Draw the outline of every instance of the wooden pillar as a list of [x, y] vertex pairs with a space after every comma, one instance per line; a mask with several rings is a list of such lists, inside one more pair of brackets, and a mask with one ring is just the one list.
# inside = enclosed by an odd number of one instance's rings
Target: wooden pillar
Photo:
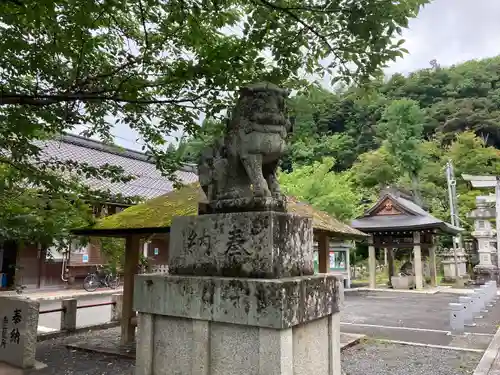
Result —
[[137, 272], [139, 263], [140, 245], [140, 238], [136, 236], [126, 236], [125, 257], [124, 273], [123, 296], [121, 328], [121, 344], [125, 345], [133, 342], [135, 337], [135, 325], [132, 324], [132, 319], [135, 315], [133, 308], [134, 282], [134, 277]]
[[437, 285], [437, 278], [436, 257], [436, 245], [434, 240], [434, 236], [432, 234], [431, 238], [431, 242], [429, 248], [429, 264], [430, 270], [431, 286], [436, 287]]
[[392, 284], [391, 280], [394, 275], [394, 250], [393, 248], [386, 248], [387, 259], [388, 269], [389, 285], [392, 286]]
[[347, 279], [345, 285], [346, 288], [351, 288], [351, 273], [350, 254], [350, 249], [347, 249], [346, 254], [346, 261]]
[[38, 275], [36, 285], [37, 285], [37, 289], [40, 289], [42, 285], [41, 281], [44, 276], [44, 266], [46, 254], [46, 247], [39, 243], [37, 245], [37, 255], [38, 259], [37, 270]]
[[368, 248], [369, 256], [368, 262], [369, 266], [369, 287], [373, 289], [377, 288], [376, 287], [376, 255], [375, 248], [373, 242], [373, 236], [369, 236], [369, 244]]
[[419, 231], [415, 231], [413, 234], [414, 245], [413, 249], [414, 261], [415, 279], [416, 289], [419, 290], [423, 289], [423, 276], [422, 271], [423, 271], [421, 255], [421, 236]]
[[328, 273], [329, 269], [328, 264], [329, 266], [329, 236], [325, 233], [320, 233], [318, 237], [318, 263], [319, 273]]

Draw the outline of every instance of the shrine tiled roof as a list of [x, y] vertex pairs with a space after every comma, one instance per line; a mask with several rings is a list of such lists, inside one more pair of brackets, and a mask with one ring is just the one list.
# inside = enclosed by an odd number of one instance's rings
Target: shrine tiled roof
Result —
[[[365, 232], [390, 231], [416, 230], [435, 229], [446, 233], [453, 234], [459, 233], [464, 230], [452, 225], [442, 220], [435, 217], [414, 202], [396, 194], [388, 192], [381, 195], [380, 199], [369, 209], [361, 216], [351, 222], [351, 225], [355, 228]], [[382, 203], [389, 201], [396, 210], [395, 213], [380, 215], [377, 214], [382, 207]]]
[[[42, 157], [49, 158], [55, 158], [62, 161], [71, 160], [86, 163], [93, 167], [99, 167], [105, 164], [122, 167], [125, 175], [131, 175], [135, 177], [131, 182], [113, 182], [109, 180], [90, 178], [84, 179], [84, 183], [97, 190], [108, 190], [112, 194], [119, 194], [125, 197], [139, 197], [145, 199], [151, 199], [165, 194], [174, 190], [172, 182], [158, 171], [154, 162], [150, 160], [146, 154], [140, 152], [102, 143], [88, 138], [68, 134], [52, 140], [47, 140], [39, 143], [42, 148]], [[177, 178], [184, 183], [192, 183], [198, 180], [196, 172], [194, 168], [188, 166], [176, 172]]]

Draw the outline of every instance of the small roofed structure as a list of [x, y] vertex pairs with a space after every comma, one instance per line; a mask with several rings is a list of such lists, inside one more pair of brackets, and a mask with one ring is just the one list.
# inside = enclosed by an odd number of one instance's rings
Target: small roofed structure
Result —
[[[175, 216], [181, 216], [198, 215], [198, 203], [205, 203], [207, 198], [197, 182], [186, 185], [179, 189], [147, 201], [141, 204], [130, 207], [119, 213], [100, 219], [91, 227], [72, 230], [74, 234], [82, 235], [122, 237], [131, 234], [169, 233], [172, 220]], [[360, 240], [366, 238], [366, 234], [334, 218], [327, 213], [314, 208], [310, 205], [300, 201], [293, 197], [287, 196], [287, 211], [301, 215], [312, 217], [315, 234], [324, 232], [337, 238], [356, 239]]]
[[[133, 340], [135, 326], [132, 306], [133, 296], [133, 280], [137, 271], [142, 240], [156, 236], [163, 236], [168, 247], [168, 238], [172, 221], [175, 216], [185, 216], [196, 215], [206, 202], [206, 196], [198, 183], [191, 183], [179, 189], [147, 201], [141, 204], [130, 207], [119, 213], [99, 219], [92, 227], [75, 229], [71, 232], [76, 235], [103, 237], [121, 237], [126, 239], [123, 300], [121, 334], [122, 344], [128, 344]], [[339, 239], [358, 240], [366, 239], [368, 235], [341, 222], [324, 212], [317, 210], [310, 205], [299, 201], [292, 197], [287, 197], [287, 211], [312, 218], [315, 239], [318, 243], [319, 273], [328, 273], [329, 242], [331, 237]]]
[[381, 192], [380, 197], [376, 203], [361, 216], [352, 221], [351, 225], [355, 228], [369, 234], [369, 260], [370, 288], [376, 288], [376, 249], [385, 249], [388, 259], [389, 284], [394, 274], [394, 256], [393, 249], [404, 248], [413, 248], [415, 279], [416, 289], [423, 289], [423, 276], [422, 255], [428, 256], [430, 260], [429, 264], [432, 287], [437, 285], [436, 254], [435, 236], [441, 234], [456, 235], [463, 230], [433, 216], [423, 208], [414, 202], [412, 197], [399, 190], [392, 188], [386, 188]]

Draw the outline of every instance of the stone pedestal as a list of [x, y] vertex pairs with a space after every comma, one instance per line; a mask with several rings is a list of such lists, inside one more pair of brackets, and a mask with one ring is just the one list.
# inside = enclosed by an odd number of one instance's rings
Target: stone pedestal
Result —
[[392, 276], [391, 279], [391, 284], [393, 289], [400, 289], [407, 290], [415, 288], [415, 277], [413, 276]]
[[312, 219], [289, 214], [272, 212], [249, 212], [242, 213], [207, 215], [174, 219], [171, 234], [171, 275], [148, 274], [136, 276], [134, 307], [139, 312], [136, 375], [311, 375], [340, 375], [340, 324], [339, 309], [343, 296], [342, 279], [326, 274], [312, 275]]
[[311, 219], [287, 213], [268, 211], [259, 212], [226, 213], [179, 217], [174, 218], [171, 226], [169, 256], [169, 270], [171, 274], [184, 275], [273, 278], [314, 274], [313, 253], [313, 235]]
[[473, 268], [474, 274], [474, 282], [479, 285], [483, 285], [489, 281], [495, 281], [500, 282], [499, 277], [499, 271], [497, 267], [492, 265], [490, 266], [485, 266], [478, 264]]

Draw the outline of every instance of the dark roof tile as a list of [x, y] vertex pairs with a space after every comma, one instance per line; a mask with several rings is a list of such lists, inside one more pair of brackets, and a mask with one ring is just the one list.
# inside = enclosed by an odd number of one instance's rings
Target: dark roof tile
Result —
[[[404, 198], [399, 195], [387, 192], [380, 197], [380, 198], [372, 207], [365, 212], [363, 216], [359, 217], [351, 222], [352, 227], [364, 231], [381, 231], [423, 229], [438, 229], [451, 234], [455, 234], [460, 233], [463, 229], [455, 227], [448, 223], [433, 216], [411, 200]], [[376, 210], [387, 198], [391, 199], [395, 203], [409, 214], [393, 215], [373, 215]]]
[[[92, 178], [84, 180], [91, 188], [108, 190], [114, 194], [120, 194], [126, 197], [133, 197], [138, 196], [148, 200], [173, 191], [173, 183], [158, 171], [154, 163], [150, 161], [147, 155], [139, 152], [101, 143], [87, 138], [71, 135], [65, 135], [57, 139], [42, 142], [42, 157], [55, 158], [62, 160], [71, 160], [85, 162], [94, 167], [99, 167], [105, 164], [115, 165], [123, 168], [126, 174], [136, 176], [134, 180], [126, 183], [114, 182]], [[191, 166], [185, 168], [175, 173], [182, 183], [195, 183], [198, 179], [195, 169]]]

